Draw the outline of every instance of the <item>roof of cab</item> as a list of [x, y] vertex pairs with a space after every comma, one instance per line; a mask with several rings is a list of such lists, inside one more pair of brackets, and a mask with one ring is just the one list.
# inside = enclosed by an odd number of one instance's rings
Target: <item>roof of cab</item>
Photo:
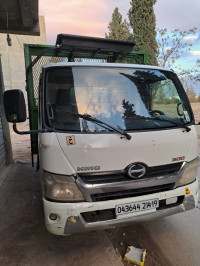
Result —
[[156, 66], [139, 64], [134, 64], [116, 63], [108, 63], [90, 62], [61, 62], [57, 63], [50, 63], [43, 65], [43, 68], [49, 68], [54, 67], [52, 68], [59, 67], [67, 67], [71, 66], [76, 67], [76, 66], [81, 67], [103, 67], [122, 68], [134, 68], [151, 69], [159, 70], [172, 71], [171, 69]]

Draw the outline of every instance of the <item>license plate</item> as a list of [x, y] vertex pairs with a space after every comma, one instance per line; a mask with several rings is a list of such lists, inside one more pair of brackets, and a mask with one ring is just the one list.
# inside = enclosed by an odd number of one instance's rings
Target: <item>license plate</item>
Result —
[[153, 200], [149, 200], [143, 201], [130, 203], [119, 205], [118, 204], [115, 208], [115, 213], [116, 215], [120, 215], [130, 213], [141, 211], [149, 210], [150, 209], [154, 209], [159, 207], [159, 199], [151, 199]]

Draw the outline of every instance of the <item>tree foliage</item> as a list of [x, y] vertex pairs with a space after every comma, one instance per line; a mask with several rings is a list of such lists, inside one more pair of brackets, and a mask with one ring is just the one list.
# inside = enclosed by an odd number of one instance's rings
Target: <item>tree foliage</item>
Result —
[[189, 87], [191, 88], [187, 88], [186, 93], [188, 97], [190, 102], [199, 102], [199, 97], [197, 97], [194, 91], [193, 87]]
[[192, 44], [192, 43], [188, 41], [188, 37], [192, 34], [196, 34], [197, 28], [186, 30], [183, 31], [179, 29], [170, 30], [165, 28], [166, 29], [157, 29], [157, 37], [158, 51], [159, 51], [157, 59], [158, 60], [158, 64], [163, 67], [167, 66], [168, 67], [172, 67], [176, 60], [181, 57], [182, 54], [190, 51]]
[[122, 101], [122, 107], [123, 107], [125, 111], [122, 117], [123, 119], [127, 119], [127, 118], [132, 116], [135, 115], [135, 111], [133, 110], [134, 104], [129, 103], [129, 101], [126, 101], [124, 98]]
[[188, 68], [184, 66], [177, 64], [177, 60], [182, 56], [190, 52], [192, 45], [190, 35], [194, 36], [197, 32], [197, 28], [195, 26], [194, 28], [187, 30], [173, 29], [175, 30], [165, 29], [157, 29], [157, 40], [159, 53], [158, 54], [158, 64], [163, 67], [172, 68], [178, 75], [186, 90], [190, 102], [197, 102], [198, 99], [193, 88], [194, 84], [196, 86], [199, 78], [198, 78], [200, 62], [197, 60], [193, 68]]
[[136, 45], [133, 50], [147, 52], [148, 58], [148, 64], [155, 65], [157, 65], [157, 51], [156, 32], [155, 27], [156, 29], [156, 23], [154, 11], [153, 7], [156, 2], [156, 0], [131, 0], [130, 5], [131, 3], [131, 8], [129, 9], [128, 16], [129, 16], [130, 24], [133, 30], [134, 38]]
[[132, 40], [133, 38], [133, 37], [130, 31], [130, 27], [129, 23], [125, 20], [122, 20], [122, 16], [119, 11], [117, 7], [116, 7], [113, 12], [112, 16], [112, 20], [111, 21], [108, 25], [108, 33], [105, 33], [105, 37], [108, 38], [118, 40]]

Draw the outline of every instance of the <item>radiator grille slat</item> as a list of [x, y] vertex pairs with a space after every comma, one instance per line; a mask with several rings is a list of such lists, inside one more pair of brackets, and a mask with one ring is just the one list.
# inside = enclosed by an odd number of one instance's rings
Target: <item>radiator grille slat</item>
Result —
[[[124, 182], [133, 181], [127, 174], [125, 170], [124, 171], [122, 174], [110, 174], [106, 175], [98, 174], [95, 173], [94, 175], [90, 174], [79, 174], [79, 176], [82, 180], [84, 183], [91, 184], [98, 184], [120, 182]], [[177, 174], [180, 170], [183, 163], [181, 162], [179, 163], [177, 163], [165, 165], [150, 167], [147, 168], [146, 173], [142, 178], [151, 178], [161, 176]]]
[[157, 192], [161, 192], [170, 190], [174, 188], [175, 183], [171, 183], [169, 184], [162, 185], [151, 187], [141, 188], [130, 190], [103, 193], [99, 194], [95, 194], [91, 195], [92, 200], [96, 202], [97, 201], [103, 201], [119, 199], [131, 197], [134, 197], [144, 195], [152, 194]]

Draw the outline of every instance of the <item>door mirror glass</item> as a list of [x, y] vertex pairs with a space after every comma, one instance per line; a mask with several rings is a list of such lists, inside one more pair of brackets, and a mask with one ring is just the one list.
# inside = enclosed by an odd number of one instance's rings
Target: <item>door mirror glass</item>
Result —
[[26, 108], [24, 96], [23, 92], [20, 90], [9, 90], [4, 92], [4, 107], [7, 121], [13, 123], [23, 122], [26, 121]]
[[177, 112], [179, 116], [184, 116], [184, 111], [183, 106], [181, 102], [177, 103]]

